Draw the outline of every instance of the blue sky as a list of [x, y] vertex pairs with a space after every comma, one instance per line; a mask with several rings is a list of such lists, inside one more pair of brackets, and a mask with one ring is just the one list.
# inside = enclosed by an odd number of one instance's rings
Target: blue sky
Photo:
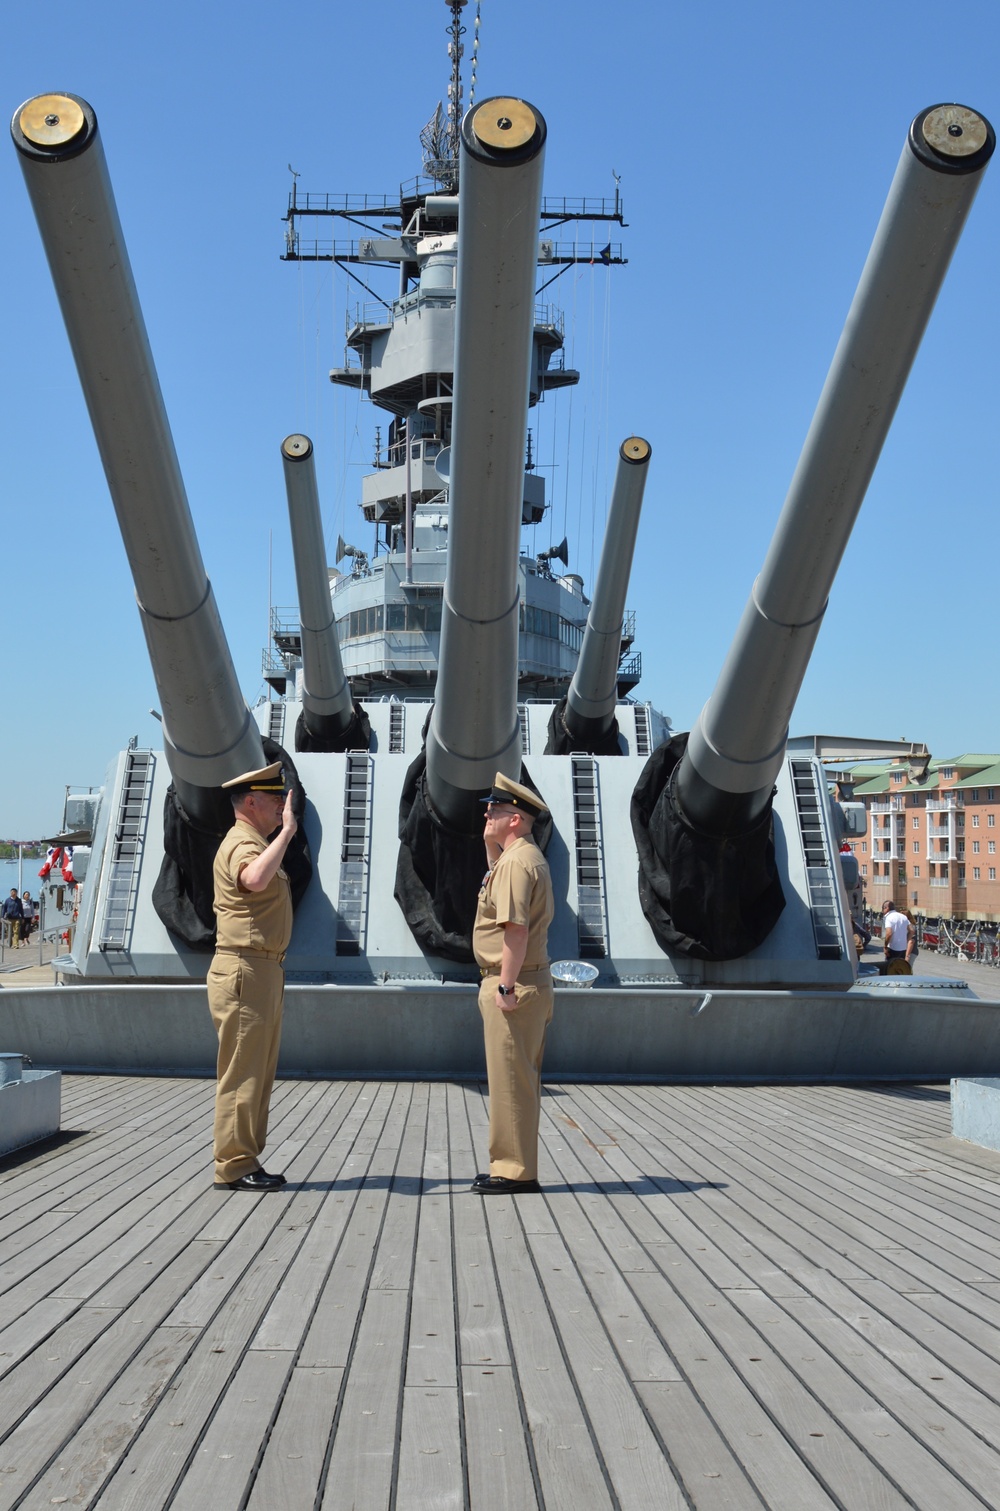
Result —
[[[638, 691], [688, 729], [709, 695], [772, 532], [913, 114], [936, 101], [957, 100], [999, 120], [1000, 7], [981, 7], [965, 25], [931, 0], [677, 4], [485, 0], [477, 95], [521, 94], [548, 120], [546, 193], [608, 195], [621, 175], [628, 268], [571, 270], [545, 294], [566, 311], [570, 360], [586, 374], [581, 388], [531, 415], [554, 509], [526, 544], [540, 549], [569, 534], [571, 568], [593, 581], [615, 448], [634, 431], [654, 447], [631, 593], [645, 675]], [[248, 702], [258, 697], [269, 602], [295, 602], [278, 445], [287, 432], [304, 429], [316, 440], [327, 540], [370, 536], [355, 507], [378, 413], [324, 379], [342, 359], [347, 280], [279, 261], [291, 163], [304, 189], [390, 192], [420, 169], [418, 134], [447, 85], [445, 0], [301, 1], [291, 11], [254, 0], [174, 0], [170, 6], [50, 1], [43, 9], [8, 8], [0, 69], [7, 112], [44, 89], [77, 92], [94, 104], [201, 546]], [[936, 756], [1000, 748], [995, 681], [998, 480], [996, 247], [1000, 244], [1000, 166], [986, 174], [840, 572], [791, 730], [927, 740]], [[0, 836], [31, 838], [58, 823], [64, 784], [95, 784], [130, 735], [157, 746], [156, 699], [122, 547], [14, 150], [0, 152], [4, 334], [0, 367], [3, 523], [4, 781], [0, 786]]]

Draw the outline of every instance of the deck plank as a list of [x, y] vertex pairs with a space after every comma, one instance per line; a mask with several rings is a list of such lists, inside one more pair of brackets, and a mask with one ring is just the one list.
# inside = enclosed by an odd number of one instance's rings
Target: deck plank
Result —
[[249, 1511], [275, 1511], [276, 1507], [311, 1508], [322, 1480], [328, 1446], [336, 1417], [344, 1370], [340, 1368], [296, 1368], [292, 1372], [276, 1420], [265, 1445], [263, 1456], [247, 1505]]
[[453, 1387], [427, 1386], [405, 1386], [403, 1392], [398, 1470], [398, 1483], [403, 1488], [397, 1496], [409, 1511], [463, 1511], [465, 1504], [465, 1476], [459, 1419], [460, 1408], [457, 1385]]
[[396, 1464], [403, 1355], [408, 1297], [402, 1290], [384, 1290], [367, 1293], [340, 1403], [339, 1416], [322, 1502], [323, 1511], [380, 1511], [391, 1503]]

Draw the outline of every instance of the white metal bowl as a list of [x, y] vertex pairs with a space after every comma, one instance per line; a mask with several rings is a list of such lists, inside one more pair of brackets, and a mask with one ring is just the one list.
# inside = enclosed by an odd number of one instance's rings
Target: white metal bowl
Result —
[[581, 960], [564, 960], [553, 963], [550, 968], [553, 979], [566, 984], [583, 987], [590, 987], [597, 978], [599, 974], [598, 968]]

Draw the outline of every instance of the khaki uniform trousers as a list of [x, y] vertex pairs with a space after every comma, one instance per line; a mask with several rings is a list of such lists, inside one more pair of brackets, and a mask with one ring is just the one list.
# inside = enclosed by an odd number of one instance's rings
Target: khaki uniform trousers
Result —
[[515, 987], [517, 1007], [505, 1013], [495, 1003], [499, 971], [484, 977], [479, 990], [479, 1007], [483, 1019], [489, 1098], [489, 1140], [490, 1174], [514, 1180], [537, 1180], [541, 1077], [546, 1031], [553, 1014], [553, 988], [548, 967], [538, 971], [522, 971]]
[[281, 1030], [284, 972], [280, 961], [253, 955], [222, 952], [216, 954], [207, 976], [209, 1007], [219, 1040], [214, 1133], [215, 1180], [229, 1183], [258, 1168], [267, 1133], [269, 1104], [277, 1066]]

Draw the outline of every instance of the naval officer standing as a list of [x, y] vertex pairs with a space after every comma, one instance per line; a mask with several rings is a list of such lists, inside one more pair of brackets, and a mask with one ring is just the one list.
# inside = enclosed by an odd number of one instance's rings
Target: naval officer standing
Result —
[[265, 1192], [284, 1186], [285, 1176], [266, 1172], [259, 1162], [267, 1134], [269, 1102], [277, 1065], [282, 1019], [284, 978], [283, 962], [293, 926], [290, 883], [281, 863], [298, 826], [292, 811], [292, 793], [286, 795], [280, 761], [222, 784], [231, 797], [236, 821], [221, 843], [214, 863], [214, 904], [217, 921], [216, 953], [207, 978], [209, 1006], [219, 1040], [214, 1135], [215, 1179], [216, 1188]]
[[535, 821], [549, 813], [538, 794], [498, 773], [486, 803], [485, 840], [488, 868], [481, 887], [473, 936], [474, 955], [483, 975], [478, 999], [484, 1027], [490, 1112], [489, 1123], [490, 1172], [477, 1175], [471, 1189], [480, 1195], [538, 1191], [537, 1151], [541, 1090], [541, 1071], [546, 1032], [553, 1010], [553, 991], [547, 951], [547, 931], [555, 909], [548, 865], [532, 836]]

